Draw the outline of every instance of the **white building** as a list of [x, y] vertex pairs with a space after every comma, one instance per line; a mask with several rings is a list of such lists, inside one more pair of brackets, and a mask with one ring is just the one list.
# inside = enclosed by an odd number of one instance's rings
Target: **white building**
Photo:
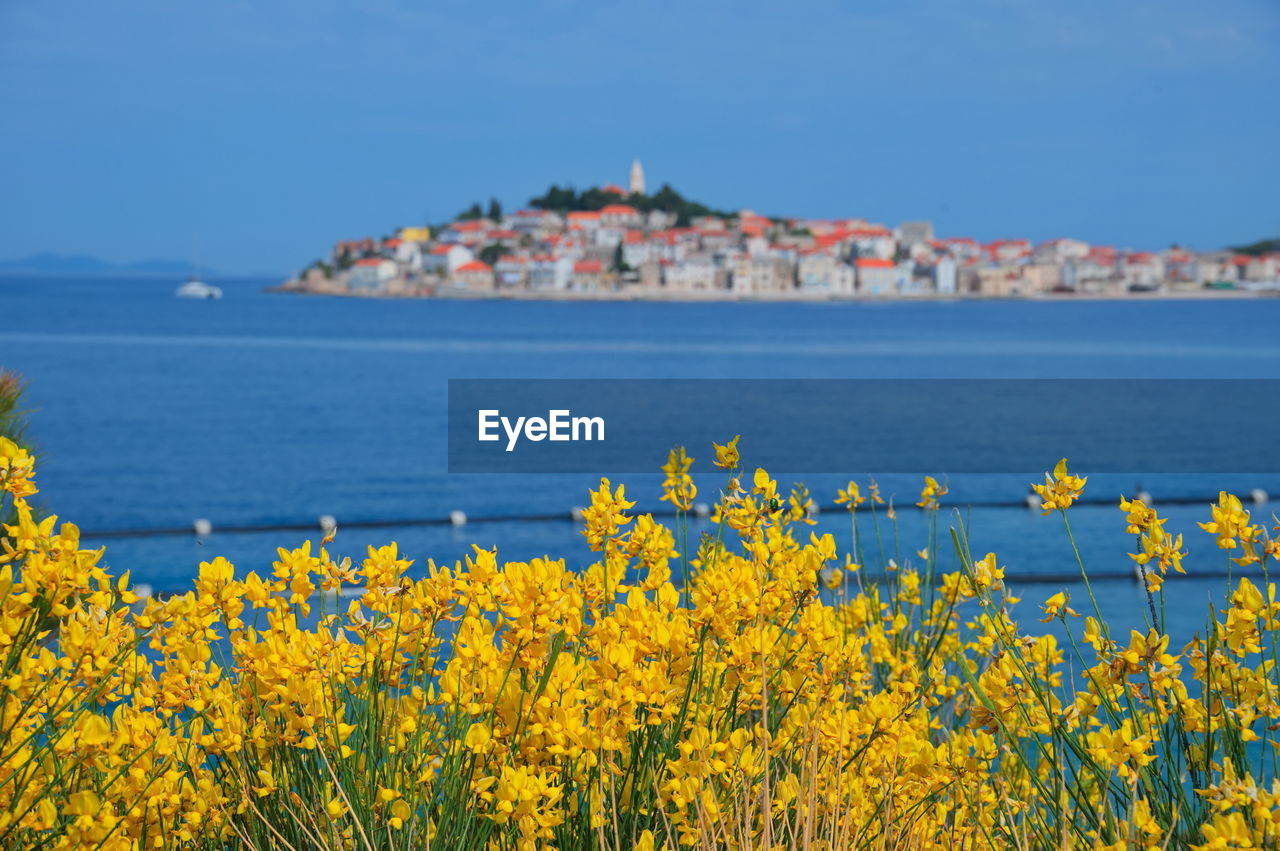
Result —
[[1061, 264], [1069, 261], [1085, 259], [1089, 254], [1090, 245], [1080, 240], [1065, 238], [1059, 238], [1042, 243], [1035, 248], [1034, 255], [1037, 262]]
[[418, 242], [401, 240], [394, 248], [394, 259], [402, 267], [413, 270], [422, 270], [423, 250], [422, 244]]
[[474, 260], [475, 256], [471, 250], [462, 244], [439, 244], [428, 253], [422, 256], [422, 272], [442, 276], [450, 275], [461, 266]]
[[872, 257], [860, 257], [855, 262], [857, 273], [857, 289], [860, 294], [869, 295], [887, 295], [896, 294], [897, 290], [898, 271], [892, 260]]
[[718, 288], [719, 271], [713, 262], [704, 258], [699, 258], [668, 266], [665, 270], [665, 287], [670, 290], [684, 292], [713, 290]]
[[564, 224], [563, 218], [553, 211], [530, 209], [522, 209], [517, 211], [504, 219], [504, 226], [518, 233], [536, 238], [541, 238], [560, 231]]
[[351, 266], [348, 285], [352, 291], [367, 292], [383, 290], [389, 282], [397, 276], [397, 266], [393, 260], [382, 258], [366, 258], [357, 261]]
[[529, 261], [526, 270], [528, 288], [532, 290], [566, 290], [572, 278], [574, 265], [573, 257], [567, 256], [534, 255]]
[[909, 248], [918, 245], [926, 245], [934, 240], [934, 227], [930, 221], [909, 221], [901, 224], [897, 229], [897, 239], [903, 245]]
[[893, 236], [885, 227], [873, 225], [851, 229], [847, 232], [848, 240], [853, 247], [858, 257], [863, 258], [891, 259], [895, 256], [897, 244]]
[[794, 289], [793, 266], [791, 262], [771, 254], [762, 253], [753, 255], [741, 255], [733, 259], [730, 269], [730, 287], [735, 294], [746, 295], [766, 293], [787, 292]]
[[954, 294], [957, 290], [957, 264], [951, 257], [945, 256], [938, 259], [933, 268], [933, 278], [935, 291], [940, 294]]
[[823, 252], [815, 252], [802, 255], [797, 265], [796, 279], [798, 288], [806, 292], [818, 292], [846, 296], [853, 295], [855, 290], [855, 274], [852, 267], [839, 261], [831, 255]]
[[520, 289], [525, 288], [527, 280], [527, 272], [529, 261], [529, 257], [509, 255], [498, 258], [493, 268], [495, 276], [496, 287], [500, 289]]

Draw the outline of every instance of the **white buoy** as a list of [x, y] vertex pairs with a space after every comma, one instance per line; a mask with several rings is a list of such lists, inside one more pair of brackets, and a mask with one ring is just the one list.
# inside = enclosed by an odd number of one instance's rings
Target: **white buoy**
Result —
[[460, 527], [466, 525], [467, 521], [467, 515], [462, 510], [452, 510], [449, 515], [450, 523], [455, 527]]
[[1261, 505], [1269, 502], [1269, 494], [1264, 490], [1260, 488], [1255, 488], [1250, 493], [1252, 500], [1257, 504]]
[[210, 535], [212, 531], [212, 524], [208, 519], [200, 518], [194, 521], [193, 526], [194, 531], [197, 536], [204, 537]]
[[1141, 501], [1149, 507], [1153, 505], [1153, 498], [1149, 491], [1143, 490], [1139, 490], [1135, 496], [1135, 498]]
[[1028, 508], [1034, 510], [1040, 508], [1040, 498], [1034, 493], [1028, 493], [1025, 497], [1025, 502]]
[[318, 524], [321, 530], [326, 534], [333, 532], [337, 526], [336, 518], [332, 515], [321, 515], [318, 519]]
[[693, 507], [693, 511], [696, 517], [703, 518], [711, 517], [711, 510], [708, 504], [704, 503], [695, 503]]
[[572, 507], [570, 513], [571, 519], [575, 522], [581, 522], [585, 520], [585, 509], [581, 507]]
[[151, 585], [143, 583], [135, 585], [131, 589], [133, 593], [138, 599], [140, 601], [148, 599], [152, 597], [154, 592]]

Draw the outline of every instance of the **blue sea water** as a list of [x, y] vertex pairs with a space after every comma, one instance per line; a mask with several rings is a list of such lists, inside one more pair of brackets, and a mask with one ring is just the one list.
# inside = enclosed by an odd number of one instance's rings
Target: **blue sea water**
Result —
[[[591, 558], [567, 513], [596, 481], [586, 476], [452, 476], [445, 474], [445, 388], [448, 377], [668, 378], [1117, 377], [1273, 378], [1280, 374], [1280, 299], [1220, 300], [897, 302], [878, 304], [701, 304], [340, 299], [265, 293], [262, 281], [221, 281], [227, 297], [219, 301], [179, 301], [169, 281], [0, 279], [0, 366], [21, 372], [29, 382], [30, 434], [39, 452], [43, 504], [87, 531], [186, 526], [198, 517], [213, 521], [210, 537], [144, 537], [109, 540], [108, 563], [161, 590], [184, 588], [201, 560], [224, 554], [244, 570], [268, 570], [276, 546], [301, 542], [310, 533], [218, 534], [218, 526], [311, 522], [323, 514], [339, 519], [338, 551], [359, 557], [366, 545], [394, 540], [417, 561], [452, 562], [475, 546], [498, 546], [506, 559], [565, 552], [579, 565]], [[963, 513], [975, 551], [997, 550], [1010, 575], [1063, 575], [1077, 569], [1060, 520], [1021, 508], [977, 508]], [[1091, 478], [1090, 493], [1110, 499], [1141, 486], [1160, 498], [1204, 496], [1206, 505], [1161, 507], [1172, 528], [1186, 533], [1191, 571], [1222, 572], [1226, 558], [1196, 526], [1219, 488], [1280, 492], [1277, 476], [1150, 476], [1141, 481], [1112, 476]], [[1081, 507], [1071, 515], [1086, 563], [1098, 573], [1126, 573], [1132, 544], [1114, 507]], [[1170, 627], [1190, 634], [1202, 623], [1205, 603], [1223, 580], [1178, 578], [1169, 585]], [[473, 523], [462, 527], [341, 528], [344, 523], [444, 516], [456, 508], [473, 517], [562, 513], [564, 522]], [[953, 476], [947, 504], [1024, 498], [1026, 476]], [[1096, 588], [1105, 612], [1124, 623], [1140, 623], [1146, 599], [1132, 583], [1110, 582]], [[905, 560], [924, 544], [920, 514], [901, 510], [898, 555]], [[901, 506], [915, 502], [919, 477], [890, 477], [880, 484]], [[640, 509], [658, 508], [657, 477], [627, 477]], [[818, 502], [830, 503], [835, 488], [858, 470], [807, 478]], [[848, 535], [847, 516], [824, 514], [817, 528]], [[1205, 440], [1231, 439], [1231, 413], [1224, 410], [1221, 431]], [[1134, 439], [1134, 423], [1115, 423], [1117, 439]], [[1178, 416], [1178, 399], [1172, 399], [1153, 416]], [[1032, 599], [1052, 594], [1052, 585], [1024, 588]], [[950, 559], [945, 528], [938, 552]], [[654, 447], [655, 470], [668, 447]]]

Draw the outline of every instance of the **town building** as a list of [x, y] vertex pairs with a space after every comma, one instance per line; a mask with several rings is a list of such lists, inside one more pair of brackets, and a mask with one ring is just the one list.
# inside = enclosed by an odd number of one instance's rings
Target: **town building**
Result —
[[487, 292], [495, 290], [495, 278], [493, 268], [481, 261], [476, 260], [462, 265], [455, 269], [452, 276], [452, 283], [455, 288], [476, 292]]

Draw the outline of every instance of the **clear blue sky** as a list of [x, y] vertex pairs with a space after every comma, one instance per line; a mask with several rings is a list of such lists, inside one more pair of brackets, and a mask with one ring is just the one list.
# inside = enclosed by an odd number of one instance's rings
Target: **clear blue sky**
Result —
[[1203, 249], [1280, 233], [1280, 3], [1275, 0], [1010, 2], [909, 0], [635, 3], [578, 0], [471, 2], [77, 2], [0, 0], [0, 258], [41, 251], [88, 252], [116, 261], [169, 256], [239, 272], [291, 270], [325, 251], [333, 241], [445, 217], [492, 194], [513, 208], [555, 181], [581, 186], [625, 179], [632, 158], [642, 158], [652, 186], [665, 181], [705, 203], [781, 215], [860, 216], [892, 225], [909, 218], [931, 218], [943, 235], [1052, 237], [1066, 235], [1124, 246], [1159, 248], [1176, 241]]

